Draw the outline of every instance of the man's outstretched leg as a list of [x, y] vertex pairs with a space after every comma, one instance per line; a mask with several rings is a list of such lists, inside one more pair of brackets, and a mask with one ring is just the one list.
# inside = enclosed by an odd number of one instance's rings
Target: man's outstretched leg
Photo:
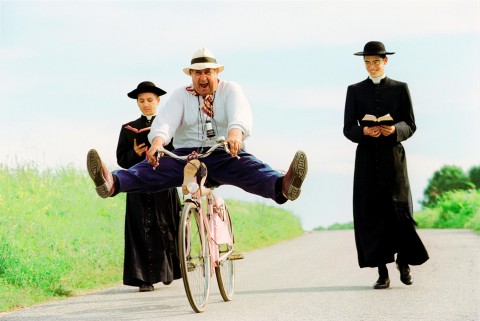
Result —
[[91, 149], [87, 155], [87, 169], [89, 174], [91, 178], [95, 183], [96, 189], [98, 195], [103, 198], [107, 198], [113, 194], [114, 190], [114, 182], [112, 174], [108, 170], [95, 149]]
[[263, 162], [247, 152], [243, 151], [239, 153], [239, 158], [233, 158], [228, 154], [219, 152], [213, 156], [202, 159], [206, 164], [209, 171], [208, 181], [215, 185], [232, 185], [240, 188], [249, 193], [253, 194], [274, 200], [278, 204], [283, 204], [289, 200], [292, 201], [297, 199], [300, 195], [302, 185], [308, 170], [308, 163], [306, 154], [302, 151], [298, 151], [292, 161], [286, 174], [282, 174], [280, 171], [272, 169], [269, 165]]
[[[145, 160], [127, 169], [121, 169], [110, 172], [102, 161], [97, 151], [93, 149], [87, 153], [87, 169], [91, 178], [95, 185], [97, 193], [101, 198], [108, 198], [122, 192], [132, 192], [151, 193], [171, 189], [169, 188], [178, 187], [182, 185], [184, 163], [169, 157], [163, 157], [158, 167], [153, 167]], [[190, 151], [186, 153], [188, 155]]]

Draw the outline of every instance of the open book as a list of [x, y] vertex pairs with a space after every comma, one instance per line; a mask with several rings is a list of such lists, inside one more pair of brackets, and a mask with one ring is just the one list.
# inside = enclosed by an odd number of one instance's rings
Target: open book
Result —
[[367, 114], [362, 118], [361, 123], [362, 125], [370, 127], [384, 125], [386, 125], [390, 126], [394, 124], [394, 121], [390, 114], [388, 114], [378, 117], [375, 116], [370, 114]]
[[123, 127], [128, 130], [125, 131], [125, 132], [130, 140], [136, 139], [137, 143], [138, 144], [143, 143], [147, 143], [148, 141], [148, 134], [150, 131], [150, 127], [147, 127], [140, 129], [135, 128], [129, 125]]

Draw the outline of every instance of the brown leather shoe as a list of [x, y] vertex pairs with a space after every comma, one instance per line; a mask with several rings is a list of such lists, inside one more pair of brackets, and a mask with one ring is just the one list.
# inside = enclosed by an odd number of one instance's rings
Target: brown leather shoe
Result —
[[291, 201], [295, 200], [299, 197], [301, 190], [301, 186], [306, 176], [308, 169], [308, 164], [306, 154], [302, 151], [297, 151], [293, 160], [286, 174], [283, 179], [282, 188], [282, 193], [287, 199]]
[[112, 174], [108, 170], [105, 165], [101, 160], [96, 150], [92, 149], [87, 153], [87, 169], [89, 174], [91, 178], [95, 183], [96, 189], [98, 195], [103, 198], [107, 198], [113, 194], [114, 190], [114, 183]]

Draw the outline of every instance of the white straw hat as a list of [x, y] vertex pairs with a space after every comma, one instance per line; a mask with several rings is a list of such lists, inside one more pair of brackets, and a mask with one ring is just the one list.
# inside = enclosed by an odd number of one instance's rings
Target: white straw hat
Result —
[[224, 66], [217, 63], [216, 59], [209, 49], [203, 48], [195, 52], [192, 58], [190, 66], [184, 68], [183, 70], [185, 74], [190, 75], [190, 69], [201, 70], [210, 68], [219, 69], [219, 72], [223, 71]]

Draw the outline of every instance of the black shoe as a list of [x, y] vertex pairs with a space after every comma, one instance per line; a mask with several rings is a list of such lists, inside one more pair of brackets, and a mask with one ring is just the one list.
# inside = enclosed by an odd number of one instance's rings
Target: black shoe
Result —
[[154, 291], [154, 286], [151, 284], [142, 284], [139, 288], [139, 292], [145, 292]]
[[408, 265], [406, 264], [398, 264], [397, 262], [396, 266], [400, 273], [400, 278], [401, 282], [407, 285], [411, 285], [413, 282], [412, 277], [410, 273], [410, 269]]
[[379, 276], [378, 280], [376, 282], [373, 286], [374, 289], [385, 289], [389, 287], [390, 285], [390, 281], [388, 276]]
[[163, 284], [167, 286], [171, 284], [173, 282], [171, 281], [166, 281], [161, 283], [163, 283]]

